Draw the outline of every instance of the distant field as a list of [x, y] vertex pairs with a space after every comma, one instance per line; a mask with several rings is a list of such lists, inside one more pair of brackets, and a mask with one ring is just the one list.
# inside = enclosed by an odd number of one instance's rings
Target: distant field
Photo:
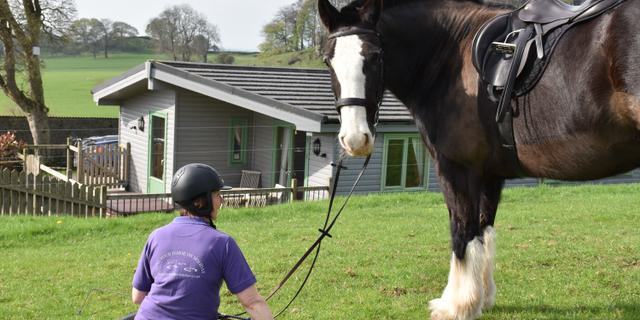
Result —
[[[97, 117], [116, 118], [118, 114], [118, 107], [102, 106], [98, 107], [93, 101], [90, 91], [96, 84], [115, 76], [149, 59], [155, 58], [150, 54], [115, 54], [106, 59], [100, 57], [96, 59], [87, 56], [77, 57], [57, 57], [44, 59], [43, 77], [45, 93], [45, 100], [50, 110], [50, 116], [69, 117]], [[21, 115], [22, 113], [15, 104], [4, 95], [0, 95], [0, 115]]]
[[[144, 62], [149, 59], [167, 59], [167, 57], [151, 54], [128, 54], [113, 54], [107, 59], [100, 57], [95, 59], [91, 56], [69, 57], [50, 57], [44, 58], [43, 76], [46, 102], [50, 110], [50, 116], [65, 117], [87, 117], [118, 118], [118, 108], [110, 106], [97, 106], [93, 101], [90, 91], [94, 86]], [[310, 51], [298, 53], [287, 53], [279, 55], [264, 56], [256, 53], [233, 53], [235, 60], [234, 64], [243, 65], [261, 65], [303, 67], [321, 67], [321, 63]], [[0, 115], [23, 115], [16, 105], [4, 95], [0, 93]], [[211, 54], [208, 61], [215, 63], [216, 54]], [[290, 61], [295, 63], [290, 65]]]

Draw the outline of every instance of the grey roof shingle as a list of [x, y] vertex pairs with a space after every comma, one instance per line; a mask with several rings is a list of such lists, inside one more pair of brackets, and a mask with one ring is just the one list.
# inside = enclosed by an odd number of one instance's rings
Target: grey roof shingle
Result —
[[[338, 117], [334, 105], [334, 97], [331, 87], [331, 81], [329, 71], [320, 69], [303, 69], [268, 67], [259, 67], [228, 65], [223, 65], [183, 62], [164, 61], [155, 61], [161, 64], [184, 71], [197, 76], [216, 81], [296, 107], [324, 115], [331, 121], [337, 121]], [[403, 104], [390, 92], [386, 90], [380, 112], [380, 121], [387, 122], [413, 122], [412, 116]]]

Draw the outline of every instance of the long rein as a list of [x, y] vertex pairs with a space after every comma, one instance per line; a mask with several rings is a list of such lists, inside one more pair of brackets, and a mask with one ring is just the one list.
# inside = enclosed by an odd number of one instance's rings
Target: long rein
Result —
[[[284, 285], [299, 268], [302, 264], [311, 254], [315, 250], [315, 254], [307, 273], [299, 288], [291, 299], [273, 318], [276, 318], [283, 314], [299, 295], [306, 284], [316, 264], [320, 251], [322, 241], [327, 237], [331, 238], [333, 236], [329, 233], [346, 206], [358, 183], [363, 175], [372, 155], [368, 155], [365, 160], [362, 168], [341, 207], [330, 222], [331, 214], [338, 184], [340, 174], [342, 169], [347, 169], [342, 164], [344, 156], [340, 157], [338, 164], [332, 163], [336, 168], [336, 172], [333, 183], [328, 209], [323, 228], [319, 229], [320, 234], [313, 244], [307, 250], [278, 284], [274, 288], [265, 300], [269, 301]], [[219, 314], [218, 319], [236, 319], [247, 320], [251, 318], [240, 317], [247, 312], [243, 312], [238, 314], [232, 315]]]
[[[333, 163], [331, 164], [337, 168], [333, 183], [328, 209], [323, 228], [319, 229], [320, 234], [316, 240], [307, 250], [292, 268], [264, 300], [268, 301], [278, 292], [315, 249], [315, 254], [308, 271], [302, 283], [292, 298], [273, 318], [276, 318], [284, 313], [287, 309], [296, 299], [306, 284], [314, 268], [320, 252], [322, 241], [327, 237], [332, 238], [330, 232], [352, 195], [366, 168], [371, 158], [371, 154], [369, 154], [364, 161], [363, 166], [340, 209], [329, 223], [338, 184], [340, 174], [342, 169], [346, 169], [342, 164], [345, 155], [341, 155], [338, 164]], [[377, 31], [358, 27], [353, 27], [347, 29], [335, 32], [329, 35], [328, 39], [332, 39], [346, 36], [364, 34], [370, 34], [375, 35], [379, 40], [380, 36]], [[376, 135], [376, 128], [378, 124], [380, 107], [382, 103], [384, 92], [384, 86], [381, 81], [375, 96], [377, 106], [375, 114], [373, 116], [373, 125], [369, 126], [372, 131], [374, 140]], [[348, 97], [350, 98], [336, 98], [335, 105], [340, 115], [340, 108], [347, 105], [354, 105], [366, 107], [369, 102], [365, 99]], [[244, 320], [251, 319], [240, 317], [246, 314], [246, 312], [233, 315], [218, 314], [218, 319], [237, 319]], [[383, 51], [379, 47], [379, 59], [377, 62], [379, 65], [379, 79], [384, 79], [383, 68]]]

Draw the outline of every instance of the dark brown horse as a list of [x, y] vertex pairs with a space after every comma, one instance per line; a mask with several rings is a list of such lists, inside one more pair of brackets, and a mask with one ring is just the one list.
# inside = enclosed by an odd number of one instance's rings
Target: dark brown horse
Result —
[[[472, 64], [471, 47], [474, 34], [487, 21], [506, 10], [471, 1], [455, 0], [386, 0], [382, 10], [382, 0], [356, 0], [339, 11], [326, 0], [319, 0], [319, 13], [330, 34], [324, 49], [326, 62], [332, 74], [332, 83], [342, 121], [339, 140], [346, 152], [354, 156], [368, 155], [372, 150], [374, 141], [371, 131], [383, 87], [392, 91], [410, 110], [435, 163], [449, 213], [453, 252], [448, 281], [441, 298], [430, 301], [431, 319], [475, 319], [494, 304], [496, 291], [493, 276], [495, 249], [494, 219], [505, 179], [522, 175], [508, 166], [495, 129], [495, 110], [485, 110], [478, 106], [479, 77]], [[526, 176], [570, 180], [596, 179], [628, 171], [640, 166], [640, 26], [636, 23], [640, 13], [640, 1], [629, 0], [598, 17], [572, 27], [560, 40], [544, 74], [532, 92], [511, 101], [515, 110], [513, 124], [520, 169]]]

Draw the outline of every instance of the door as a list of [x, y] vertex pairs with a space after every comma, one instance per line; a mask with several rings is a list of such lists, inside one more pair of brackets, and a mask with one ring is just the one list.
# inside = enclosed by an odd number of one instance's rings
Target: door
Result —
[[165, 193], [165, 186], [166, 170], [165, 166], [166, 162], [166, 153], [167, 119], [166, 114], [160, 113], [152, 113], [150, 116], [149, 145], [148, 160], [149, 164], [148, 179], [148, 185], [147, 192], [152, 194]]
[[289, 186], [289, 182], [291, 177], [291, 144], [292, 137], [291, 133], [292, 129], [288, 127], [277, 127], [275, 136], [274, 161], [274, 179], [275, 183], [285, 186]]
[[[298, 186], [304, 186], [305, 181], [306, 167], [306, 151], [307, 139], [306, 132], [300, 131], [296, 131], [294, 138], [293, 161], [293, 174], [292, 178], [296, 178]], [[301, 200], [304, 196], [304, 192], [298, 192], [295, 199]]]

